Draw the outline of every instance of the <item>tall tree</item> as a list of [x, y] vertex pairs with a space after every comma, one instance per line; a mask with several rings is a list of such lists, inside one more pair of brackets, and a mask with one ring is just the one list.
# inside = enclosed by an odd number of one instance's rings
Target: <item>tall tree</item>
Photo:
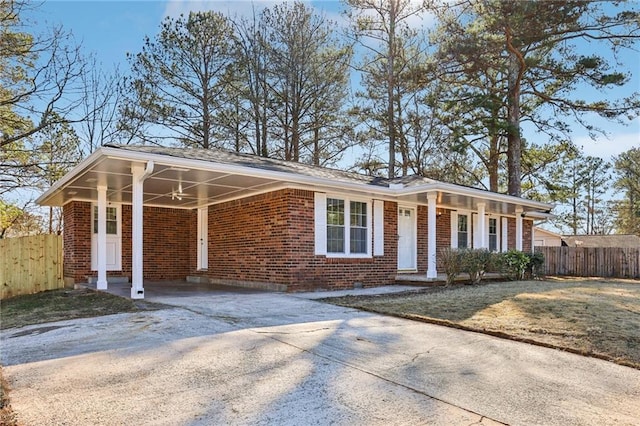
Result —
[[[33, 157], [36, 161], [34, 163], [34, 175], [35, 179], [34, 186], [40, 189], [48, 188], [61, 178], [82, 159], [82, 153], [80, 140], [73, 128], [67, 122], [48, 127], [37, 134], [32, 143]], [[48, 233], [55, 233], [60, 234], [62, 230], [61, 208], [49, 207], [48, 228]]]
[[344, 107], [348, 92], [348, 68], [351, 57], [351, 49], [339, 41], [333, 29], [336, 25], [317, 13], [301, 2], [297, 1], [293, 3], [283, 3], [263, 11], [262, 19], [267, 30], [265, 36], [265, 50], [268, 58], [267, 81], [271, 101], [269, 105], [272, 118], [271, 132], [275, 140], [282, 143], [277, 149], [279, 156], [286, 160], [307, 162], [320, 165], [332, 161], [346, 148], [342, 136], [347, 135], [348, 126], [343, 125], [345, 116]]
[[[621, 86], [628, 82], [628, 75], [615, 69], [615, 55], [633, 47], [640, 34], [637, 29], [639, 13], [635, 4], [582, 1], [546, 2], [538, 1], [465, 0], [458, 3], [443, 20], [450, 38], [441, 56], [448, 59], [450, 66], [449, 71], [460, 77], [462, 82], [478, 81], [477, 73], [490, 70], [495, 82], [489, 97], [500, 101], [500, 109], [488, 109], [490, 119], [497, 120], [506, 140], [507, 192], [513, 195], [521, 195], [522, 163], [522, 123], [529, 120], [540, 133], [559, 139], [568, 137], [568, 128], [564, 119], [569, 118], [583, 125], [591, 132], [600, 131], [584, 118], [592, 112], [608, 119], [622, 120], [637, 115], [640, 108], [640, 99], [637, 93], [622, 99], [607, 97], [596, 99], [581, 98], [577, 91], [579, 87], [590, 86], [601, 91], [607, 88]], [[599, 47], [584, 51], [578, 47], [578, 41]]]
[[414, 17], [418, 17], [427, 10], [428, 1], [417, 2], [409, 0], [346, 0], [346, 4], [350, 7], [348, 14], [351, 24], [353, 37], [368, 53], [364, 55], [364, 60], [356, 69], [363, 74], [363, 82], [366, 91], [363, 95], [371, 104], [361, 109], [364, 114], [373, 116], [376, 123], [371, 129], [388, 143], [388, 177], [396, 177], [396, 154], [399, 147], [403, 157], [402, 172], [406, 175], [408, 168], [408, 149], [402, 144], [404, 140], [400, 132], [403, 125], [402, 109], [403, 81], [412, 74], [409, 70], [411, 66], [420, 63], [417, 59], [423, 50], [418, 44], [416, 32], [408, 22]]
[[111, 72], [105, 71], [103, 65], [97, 62], [94, 57], [89, 60], [90, 68], [82, 77], [84, 91], [81, 104], [82, 113], [85, 117], [78, 127], [83, 141], [83, 149], [84, 153], [90, 153], [103, 144], [115, 141], [119, 132], [117, 120], [118, 106], [122, 99], [123, 93], [119, 84], [122, 78], [117, 67]]
[[124, 118], [121, 127], [135, 133], [142, 142], [157, 143], [162, 140], [177, 140], [185, 146], [194, 146], [206, 149], [225, 142], [215, 140], [216, 127], [220, 124], [216, 116], [219, 106], [220, 95], [226, 87], [225, 77], [229, 75], [228, 70], [233, 64], [235, 46], [234, 33], [228, 19], [221, 14], [213, 12], [191, 12], [188, 17], [166, 18], [162, 25], [159, 33], [154, 40], [147, 37], [142, 52], [129, 56], [132, 68], [132, 76], [127, 82], [132, 96], [123, 104], [122, 113]]
[[268, 76], [268, 61], [266, 36], [267, 30], [266, 24], [253, 7], [251, 18], [242, 17], [232, 20], [237, 36], [238, 67], [233, 69], [241, 76], [232, 80], [232, 84], [227, 88], [231, 95], [242, 98], [245, 102], [244, 110], [247, 122], [246, 133], [247, 143], [251, 153], [265, 157], [269, 156], [268, 136], [269, 124], [269, 112], [270, 98], [267, 80]]
[[80, 48], [75, 44], [71, 35], [59, 27], [47, 28], [40, 26], [32, 27], [30, 22], [24, 22], [21, 16], [26, 9], [35, 6], [26, 2], [10, 0], [0, 2], [0, 195], [31, 184], [33, 168], [38, 162], [29, 146], [29, 138], [49, 127], [61, 123], [82, 121], [84, 116], [78, 109], [82, 98], [75, 95], [82, 90], [82, 77], [86, 69], [86, 63], [80, 53]]
[[617, 178], [614, 184], [615, 188], [623, 192], [623, 199], [616, 202], [615, 209], [616, 213], [615, 223], [617, 232], [625, 234], [635, 234], [640, 236], [640, 148], [633, 148], [617, 156], [614, 164]]
[[82, 84], [81, 77], [85, 71], [86, 64], [80, 53], [80, 48], [74, 44], [71, 34], [58, 27], [47, 29], [38, 28], [39, 33], [35, 34], [24, 31], [25, 27], [20, 15], [26, 8], [32, 7], [30, 3], [14, 0], [0, 2], [0, 149], [9, 150], [12, 146], [19, 150], [18, 144], [26, 138], [51, 125], [62, 122], [81, 121], [84, 117], [73, 114], [80, 102], [80, 98], [65, 96], [80, 89]]

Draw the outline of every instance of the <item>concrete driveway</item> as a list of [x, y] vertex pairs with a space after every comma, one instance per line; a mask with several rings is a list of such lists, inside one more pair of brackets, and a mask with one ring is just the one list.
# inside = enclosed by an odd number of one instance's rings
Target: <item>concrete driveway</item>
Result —
[[120, 424], [177, 425], [250, 424], [299, 425], [303, 424], [372, 425], [440, 424], [445, 425], [496, 424], [545, 425], [640, 425], [640, 371], [607, 362], [478, 334], [327, 305], [312, 299], [329, 293], [284, 294], [243, 291], [156, 293], [146, 290], [146, 300], [169, 305], [166, 309], [59, 322], [1, 331], [1, 361], [11, 385], [12, 405], [23, 425], [116, 425]]

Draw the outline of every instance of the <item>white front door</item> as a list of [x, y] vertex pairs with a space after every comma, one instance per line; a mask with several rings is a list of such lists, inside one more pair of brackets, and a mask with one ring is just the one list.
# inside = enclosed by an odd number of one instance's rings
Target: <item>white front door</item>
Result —
[[208, 270], [208, 207], [198, 208], [197, 225], [197, 269], [202, 270]]
[[403, 207], [399, 207], [398, 212], [398, 270], [416, 270], [416, 234], [415, 209]]
[[[121, 261], [122, 256], [121, 253], [121, 210], [120, 205], [108, 205], [106, 215], [106, 267], [107, 271], [118, 271], [122, 270]], [[91, 261], [91, 267], [93, 271], [97, 270], [97, 258], [98, 254], [97, 243], [97, 231], [98, 227], [97, 214], [97, 205], [92, 205], [92, 238]]]

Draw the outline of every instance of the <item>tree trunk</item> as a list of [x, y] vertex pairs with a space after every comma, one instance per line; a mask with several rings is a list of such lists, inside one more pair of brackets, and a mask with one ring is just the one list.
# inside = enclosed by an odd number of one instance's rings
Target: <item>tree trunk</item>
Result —
[[395, 177], [395, 148], [396, 143], [395, 122], [394, 99], [395, 73], [395, 56], [396, 52], [395, 41], [396, 0], [390, 0], [389, 39], [388, 43], [387, 80], [387, 127], [389, 139], [388, 177], [391, 178]]
[[507, 130], [507, 159], [508, 181], [508, 195], [521, 196], [521, 164], [522, 144], [520, 130], [520, 85], [525, 68], [524, 59], [519, 51], [512, 45], [512, 39], [511, 28], [507, 26], [505, 30], [506, 38], [506, 46], [509, 58], [508, 69]]
[[493, 192], [498, 192], [499, 188], [499, 158], [500, 154], [499, 147], [499, 135], [493, 133], [490, 137], [490, 149], [488, 163], [489, 185], [489, 190]]

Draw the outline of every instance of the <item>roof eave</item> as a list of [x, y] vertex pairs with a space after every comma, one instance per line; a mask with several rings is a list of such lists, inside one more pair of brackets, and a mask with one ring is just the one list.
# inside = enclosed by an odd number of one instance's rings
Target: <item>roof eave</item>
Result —
[[[461, 195], [487, 199], [533, 208], [537, 210], [550, 211], [553, 205], [547, 203], [530, 200], [510, 195], [481, 190], [482, 189], [469, 188], [448, 183], [435, 181], [436, 182], [405, 189], [397, 190], [397, 195], [402, 196], [413, 195], [426, 192], [441, 191]], [[547, 213], [543, 213], [548, 215], [549, 218], [554, 216]]]
[[73, 168], [60, 179], [54, 183], [51, 187], [42, 194], [35, 200], [36, 204], [44, 206], [50, 205], [46, 203], [59, 192], [63, 190], [66, 185], [91, 166], [91, 165], [96, 163], [103, 155], [104, 148], [99, 148]]

